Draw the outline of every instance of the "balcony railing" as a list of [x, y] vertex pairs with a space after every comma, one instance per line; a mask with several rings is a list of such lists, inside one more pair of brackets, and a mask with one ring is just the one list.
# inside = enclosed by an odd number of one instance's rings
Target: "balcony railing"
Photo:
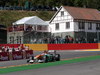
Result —
[[8, 28], [8, 32], [19, 31], [34, 31], [32, 30], [37, 31], [48, 31], [48, 26], [39, 26], [41, 25], [35, 26], [29, 26], [31, 25], [27, 26], [23, 27], [25, 26], [13, 26]]

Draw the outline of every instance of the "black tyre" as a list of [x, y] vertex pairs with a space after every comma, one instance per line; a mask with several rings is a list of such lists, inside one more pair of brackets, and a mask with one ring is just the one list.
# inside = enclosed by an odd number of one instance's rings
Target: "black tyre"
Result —
[[33, 64], [35, 62], [30, 62], [30, 64]]
[[45, 55], [44, 57], [43, 55], [43, 59], [44, 63], [47, 63], [48, 61], [48, 57]]
[[49, 62], [54, 62], [55, 58], [52, 53], [51, 55], [50, 53], [51, 57], [50, 56], [51, 61]]
[[34, 60], [34, 56], [32, 56], [32, 60]]
[[56, 61], [60, 61], [60, 54], [56, 54], [55, 57], [55, 59]]
[[27, 63], [29, 63], [29, 60], [27, 60]]

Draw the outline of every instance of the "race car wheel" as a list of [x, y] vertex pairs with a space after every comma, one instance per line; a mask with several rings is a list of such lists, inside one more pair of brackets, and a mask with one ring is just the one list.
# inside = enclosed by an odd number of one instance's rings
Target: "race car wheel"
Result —
[[60, 61], [60, 54], [56, 54], [55, 57], [55, 59], [56, 61]]
[[29, 63], [29, 60], [27, 60], [27, 63]]
[[54, 58], [53, 54], [49, 54], [51, 55], [51, 62], [54, 62], [55, 60], [55, 56]]
[[48, 61], [48, 57], [45, 55], [43, 58], [44, 63], [47, 63]]

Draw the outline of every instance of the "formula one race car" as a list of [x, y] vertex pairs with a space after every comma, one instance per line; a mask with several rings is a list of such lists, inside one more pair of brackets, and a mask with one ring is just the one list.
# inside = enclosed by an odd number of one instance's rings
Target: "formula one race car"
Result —
[[41, 54], [34, 57], [29, 57], [31, 58], [27, 60], [27, 63], [35, 63], [33, 62], [45, 63], [49, 62], [60, 61], [60, 54], [57, 54], [55, 50], [48, 50], [50, 51], [45, 51]]

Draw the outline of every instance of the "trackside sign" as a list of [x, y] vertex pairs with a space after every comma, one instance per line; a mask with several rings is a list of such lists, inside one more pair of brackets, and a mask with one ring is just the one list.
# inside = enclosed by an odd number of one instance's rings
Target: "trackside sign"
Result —
[[16, 60], [23, 59], [23, 55], [22, 51], [14, 51], [16, 52], [12, 52], [12, 56], [13, 60]]
[[9, 52], [0, 52], [0, 61], [8, 61], [9, 59]]

